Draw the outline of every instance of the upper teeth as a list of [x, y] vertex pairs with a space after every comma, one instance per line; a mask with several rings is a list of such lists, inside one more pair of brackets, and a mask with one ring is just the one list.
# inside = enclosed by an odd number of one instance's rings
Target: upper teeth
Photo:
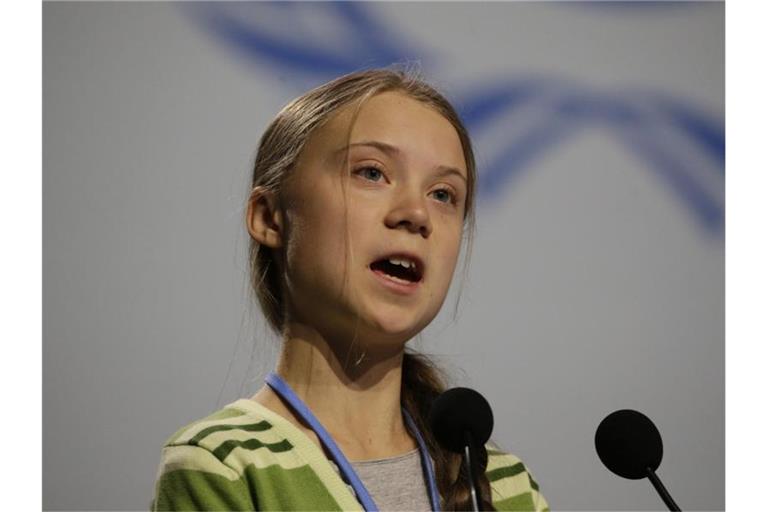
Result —
[[415, 268], [416, 265], [415, 262], [408, 260], [405, 259], [389, 258], [389, 262], [393, 264], [400, 265], [406, 268]]

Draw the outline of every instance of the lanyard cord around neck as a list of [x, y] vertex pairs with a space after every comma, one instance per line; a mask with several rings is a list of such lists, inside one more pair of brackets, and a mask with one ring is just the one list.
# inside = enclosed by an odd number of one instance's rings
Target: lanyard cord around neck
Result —
[[[296, 414], [306, 421], [332, 456], [335, 462], [346, 479], [352, 485], [356, 495], [366, 511], [377, 512], [378, 510], [373, 500], [352, 466], [329, 434], [306, 405], [282, 378], [273, 372], [266, 377], [265, 382], [280, 396], [290, 404]], [[403, 408], [402, 410], [407, 426], [419, 445], [422, 467], [425, 473], [433, 512], [439, 512], [440, 503], [431, 459], [425, 443], [409, 413]]]

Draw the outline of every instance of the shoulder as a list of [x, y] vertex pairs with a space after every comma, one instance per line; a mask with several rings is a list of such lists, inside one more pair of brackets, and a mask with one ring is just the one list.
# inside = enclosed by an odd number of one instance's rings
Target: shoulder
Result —
[[211, 427], [218, 427], [231, 424], [233, 420], [246, 416], [246, 412], [238, 408], [234, 407], [234, 404], [229, 404], [223, 408], [204, 417], [190, 422], [178, 429], [164, 442], [164, 447], [176, 446], [184, 444], [190, 444], [195, 445], [201, 434]]
[[248, 431], [269, 429], [269, 425], [260, 422], [245, 411], [231, 405], [190, 423], [179, 429], [164, 442], [155, 485], [155, 495], [150, 510], [253, 510], [253, 501], [241, 458], [231, 456], [236, 447], [241, 445]]
[[259, 447], [267, 450], [258, 450], [259, 454], [280, 453], [292, 450], [293, 446], [275, 426], [275, 422], [262, 413], [262, 408], [250, 400], [240, 399], [213, 413], [185, 425], [172, 434], [163, 444], [163, 461], [174, 461], [176, 466], [190, 465], [197, 469], [200, 464], [205, 461], [215, 465], [222, 471], [225, 466], [241, 477], [245, 465], [256, 462], [253, 456]]
[[549, 507], [541, 493], [539, 485], [526, 465], [516, 456], [503, 450], [493, 442], [488, 442], [486, 446], [488, 457], [488, 462], [486, 470], [486, 474], [491, 486], [492, 500], [496, 510], [541, 511], [548, 511]]
[[356, 502], [318, 448], [287, 420], [253, 400], [240, 399], [212, 414], [183, 426], [167, 439], [163, 445], [161, 462], [156, 481], [156, 496], [153, 510], [266, 510], [353, 509]]

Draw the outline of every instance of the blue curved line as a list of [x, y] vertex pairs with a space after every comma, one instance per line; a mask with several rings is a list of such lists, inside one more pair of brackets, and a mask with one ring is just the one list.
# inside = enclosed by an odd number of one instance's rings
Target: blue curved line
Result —
[[[696, 130], [706, 130], [706, 135], [711, 138], [706, 141], [697, 140], [700, 145], [709, 144], [711, 151], [708, 152], [713, 161], [713, 167], [724, 173], [723, 161], [717, 147], [718, 138], [721, 138], [724, 147], [724, 134], [716, 134], [715, 123], [677, 102], [669, 100], [664, 102], [666, 109], [662, 109], [662, 117], [640, 112], [635, 122], [628, 124], [613, 123], [616, 133], [621, 137], [621, 142], [642, 160], [646, 162], [651, 172], [662, 178], [663, 182], [692, 210], [704, 227], [714, 233], [722, 232], [724, 225], [724, 206], [721, 198], [713, 196], [703, 185], [701, 181], [695, 178], [697, 169], [692, 169], [685, 163], [686, 157], [684, 150], [674, 146], [670, 147], [656, 127], [659, 122], [669, 118], [670, 108], [679, 108], [681, 113], [692, 116], [698, 125]], [[691, 136], [691, 127], [687, 124], [676, 123], [672, 125], [685, 134]]]
[[564, 118], [568, 118], [572, 121], [591, 122], [600, 121], [610, 122], [616, 124], [634, 124], [638, 122], [641, 116], [632, 105], [612, 96], [577, 91], [560, 98], [555, 108], [555, 112]]
[[721, 232], [724, 220], [724, 209], [720, 202], [701, 186], [686, 169], [682, 162], [662, 146], [662, 141], [656, 141], [651, 120], [630, 103], [623, 103], [618, 99], [578, 93], [560, 99], [552, 108], [550, 118], [515, 140], [480, 173], [478, 187], [479, 199], [490, 200], [522, 174], [532, 161], [573, 132], [575, 128], [599, 122], [606, 123], [612, 127], [622, 143], [641, 159], [685, 203], [689, 205], [703, 226], [713, 232]]
[[[617, 103], [608, 98], [602, 98], [599, 107], [590, 112], [587, 107], [586, 111], [594, 120], [608, 123], [620, 137], [621, 142], [648, 164], [648, 168], [663, 179], [664, 183], [672, 189], [684, 203], [688, 204], [706, 228], [716, 231], [722, 226], [723, 216], [723, 209], [718, 200], [712, 197], [706, 189], [693, 178], [693, 173], [686, 171], [684, 163], [672, 153], [663, 147], [663, 140], [658, 140], [654, 126], [656, 120], [641, 112], [631, 103]], [[582, 112], [576, 111], [580, 118]], [[569, 114], [573, 112], [565, 110]]]
[[[510, 143], [507, 147], [484, 171], [479, 178], [478, 192], [482, 198], [489, 198], [496, 194], [503, 186], [509, 186], [512, 179], [520, 175], [525, 167], [551, 147], [561, 142], [578, 128], [597, 122], [608, 121], [615, 124], [624, 124], [637, 122], [639, 116], [630, 105], [624, 105], [618, 100], [578, 91], [556, 98], [556, 103], [550, 106], [549, 117]], [[495, 108], [500, 101], [489, 101]]]
[[[719, 164], [724, 163], [725, 153], [725, 135], [720, 124], [681, 102], [669, 99], [663, 100], [655, 99], [650, 103], [687, 136], [693, 140], [701, 147]], [[599, 95], [590, 93], [582, 96], [575, 95], [564, 101], [561, 107], [563, 112], [573, 116], [591, 117], [615, 123], [635, 125], [641, 122], [647, 122], [647, 115], [640, 112], [633, 106], [633, 102], [621, 96], [617, 97], [610, 95]], [[655, 133], [653, 127], [649, 125], [649, 133]], [[720, 166], [715, 167], [724, 172], [724, 168]]]
[[478, 195], [480, 200], [492, 200], [497, 196], [526, 170], [530, 168], [530, 163], [551, 147], [565, 139], [568, 135], [572, 134], [578, 126], [565, 123], [558, 123], [553, 126], [549, 124], [538, 125], [525, 134], [508, 145], [505, 150], [479, 172], [478, 181]]
[[246, 51], [249, 56], [260, 55], [267, 60], [280, 67], [290, 67], [299, 69], [303, 72], [326, 74], [343, 73], [356, 67], [357, 60], [348, 56], [338, 56], [330, 52], [295, 44], [262, 35], [236, 18], [229, 16], [224, 13], [210, 11], [202, 20], [216, 35], [238, 47]]
[[498, 85], [493, 88], [474, 94], [470, 97], [463, 98], [457, 101], [457, 110], [461, 116], [462, 120], [471, 132], [473, 128], [479, 129], [481, 125], [489, 122], [503, 115], [508, 115], [518, 107], [540, 94], [543, 88], [539, 83], [522, 83], [512, 85], [504, 84]]
[[649, 164], [648, 167], [668, 185], [684, 203], [688, 204], [704, 226], [713, 232], [720, 233], [724, 226], [724, 208], [720, 204], [718, 200], [714, 198], [685, 171], [682, 164], [656, 144], [646, 138], [629, 136], [625, 133], [622, 141], [627, 148]]
[[[347, 20], [347, 27], [358, 35], [370, 52], [375, 54], [377, 59], [391, 62], [395, 62], [412, 53], [403, 43], [404, 35], [395, 33], [375, 17], [370, 15], [370, 10], [362, 8], [362, 4], [355, 2], [333, 2], [334, 6], [342, 18]], [[399, 41], [402, 46], [398, 46], [394, 41]]]
[[[720, 163], [725, 164], [725, 133], [722, 123], [717, 122], [703, 114], [694, 110], [681, 102], [670, 100], [663, 100], [658, 103], [666, 115], [681, 129], [686, 133], [708, 153]], [[718, 166], [722, 173], [726, 172], [723, 166]]]
[[[349, 2], [330, 3], [348, 22], [348, 29], [358, 34], [353, 44], [348, 46], [344, 55], [308, 46], [306, 42], [296, 43], [263, 34], [237, 17], [227, 13], [220, 6], [204, 4], [188, 10], [192, 15], [212, 32], [225, 41], [244, 52], [249, 57], [259, 56], [276, 66], [306, 73], [328, 76], [336, 76], [358, 69], [362, 66], [384, 66], [410, 57], [406, 48], [398, 48], [384, 40], [388, 38], [394, 40], [402, 40], [404, 36], [392, 34], [374, 21], [361, 7]], [[283, 8], [289, 8], [286, 4], [277, 4]]]

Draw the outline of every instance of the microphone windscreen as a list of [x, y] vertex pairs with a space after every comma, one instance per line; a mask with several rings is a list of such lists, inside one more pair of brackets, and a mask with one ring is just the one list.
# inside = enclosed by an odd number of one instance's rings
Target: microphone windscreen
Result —
[[605, 466], [614, 473], [627, 479], [641, 479], [648, 476], [647, 467], [655, 471], [661, 463], [663, 453], [662, 439], [659, 432], [651, 420], [640, 412], [626, 409], [616, 411], [607, 416], [598, 426], [595, 436], [595, 445], [598, 456]]
[[430, 427], [439, 444], [449, 450], [456, 453], [463, 453], [465, 444], [465, 433], [469, 431], [477, 447], [482, 447], [489, 439], [493, 429], [493, 416], [490, 406], [484, 397], [478, 392], [468, 388], [457, 387], [447, 390], [436, 398], [431, 408], [429, 419]]

